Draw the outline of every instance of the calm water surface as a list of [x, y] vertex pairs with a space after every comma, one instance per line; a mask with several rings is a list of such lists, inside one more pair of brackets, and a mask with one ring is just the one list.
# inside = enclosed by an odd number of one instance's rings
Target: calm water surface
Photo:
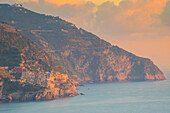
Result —
[[[118, 83], [114, 83], [92, 84], [88, 84], [83, 87], [79, 87], [80, 89], [78, 92], [86, 93], [84, 94], [86, 95], [67, 98], [60, 99], [51, 101], [41, 102], [34, 102], [18, 103], [14, 103], [0, 104], [0, 113], [170, 113], [170, 75], [166, 74], [167, 80], [162, 81], [146, 82], [136, 82]], [[90, 88], [90, 90], [87, 89]]]

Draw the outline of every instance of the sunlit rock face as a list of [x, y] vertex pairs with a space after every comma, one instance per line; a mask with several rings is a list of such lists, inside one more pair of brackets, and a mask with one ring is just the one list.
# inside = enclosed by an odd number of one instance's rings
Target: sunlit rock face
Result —
[[[71, 80], [68, 79], [66, 82], [56, 82], [50, 83], [48, 84], [48, 88], [40, 89], [42, 90], [32, 91], [23, 91], [22, 89], [8, 94], [3, 97], [4, 99], [5, 97], [4, 101], [9, 102], [13, 102], [30, 101], [43, 101], [57, 99], [62, 97], [66, 97], [70, 96], [72, 97], [78, 95], [78, 93], [77, 93], [75, 85], [73, 84]], [[6, 87], [8, 86], [3, 86]], [[3, 92], [2, 93], [3, 95]]]
[[61, 97], [70, 96], [75, 96], [79, 94], [77, 93], [75, 85], [73, 84], [71, 80], [67, 79], [69, 80], [65, 82], [60, 82], [48, 83], [48, 89], [46, 89], [42, 92], [37, 93], [35, 97], [36, 102], [37, 101], [48, 100], [56, 99]]
[[[70, 53], [69, 57], [66, 57], [62, 56], [66, 59], [69, 58], [71, 62], [75, 61], [76, 66], [73, 71], [75, 71], [86, 77], [86, 78], [83, 79], [88, 81], [91, 80], [95, 82], [103, 82], [122, 81], [136, 81], [155, 80], [164, 80], [165, 78], [164, 74], [161, 72], [157, 66], [153, 64], [151, 60], [139, 57], [127, 52], [122, 49], [115, 46], [112, 46], [111, 48], [98, 51], [89, 51], [83, 52], [79, 51], [79, 52], [84, 55], [81, 55], [77, 58], [76, 58], [77, 54]], [[69, 60], [68, 62], [67, 60], [68, 64], [70, 64]], [[76, 59], [79, 59], [78, 62]], [[107, 53], [104, 52], [107, 51]]]
[[[77, 28], [74, 24], [67, 22], [58, 17], [47, 16], [42, 14], [35, 13], [31, 11], [24, 8], [19, 8], [8, 6], [1, 6], [0, 15], [0, 19], [6, 22], [20, 30], [24, 34], [30, 38], [31, 40], [35, 42], [47, 52], [52, 55], [55, 60], [56, 61], [65, 68], [67, 74], [76, 81], [87, 83], [88, 82], [101, 82], [124, 81], [134, 81], [157, 80], [164, 80], [165, 77], [161, 70], [150, 60], [146, 58], [142, 58], [135, 55], [109, 43], [101, 39], [97, 36], [85, 30]], [[9, 13], [3, 13], [7, 11]], [[28, 13], [23, 13], [26, 11]]]
[[[51, 83], [52, 82], [48, 83], [48, 84], [47, 88], [39, 88], [38, 90], [34, 90], [32, 91], [24, 89], [24, 87], [20, 88], [19, 87], [15, 87], [15, 90], [17, 91], [11, 91], [7, 92], [5, 89], [7, 88], [5, 87], [9, 87], [8, 84], [11, 81], [4, 81], [6, 82], [3, 86], [3, 82], [0, 82], [1, 83], [2, 83], [0, 87], [0, 102], [17, 102], [34, 101], [44, 101], [56, 99], [63, 97], [67, 97], [70, 96], [72, 97], [78, 95], [77, 91], [75, 86], [69, 78], [66, 82], [60, 82], [58, 81]], [[12, 85], [18, 84], [18, 83], [17, 82], [13, 82]], [[19, 84], [20, 85], [24, 86], [23, 85], [23, 84]], [[34, 87], [36, 86], [31, 86]]]
[[42, 96], [41, 98], [45, 97], [49, 95], [50, 95], [55, 98], [63, 97], [68, 96], [74, 96], [78, 95], [77, 90], [76, 92], [76, 88], [73, 82], [69, 79], [65, 80], [67, 81], [60, 81], [50, 82], [49, 80], [48, 85], [48, 89], [44, 91]]
[[3, 82], [0, 77], [0, 99], [2, 96], [3, 84]]

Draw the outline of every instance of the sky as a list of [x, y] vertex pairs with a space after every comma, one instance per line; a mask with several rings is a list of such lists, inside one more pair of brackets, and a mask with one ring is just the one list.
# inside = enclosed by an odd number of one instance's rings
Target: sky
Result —
[[16, 2], [18, 3], [22, 3], [24, 7], [37, 12], [50, 15], [57, 16], [61, 17], [61, 18], [73, 23], [77, 26], [87, 30], [95, 34], [101, 38], [109, 42], [113, 45], [117, 45], [122, 48], [135, 54], [138, 56], [149, 58], [161, 69], [165, 72], [170, 72], [170, 0], [0, 0], [0, 3], [7, 3], [12, 4]]

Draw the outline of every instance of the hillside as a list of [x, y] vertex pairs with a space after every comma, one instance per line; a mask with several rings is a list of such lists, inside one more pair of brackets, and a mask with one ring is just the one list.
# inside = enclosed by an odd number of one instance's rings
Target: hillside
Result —
[[25, 67], [29, 70], [35, 72], [44, 72], [53, 70], [58, 71], [62, 71], [62, 68], [56, 63], [52, 59], [48, 54], [34, 43], [28, 38], [20, 33], [14, 28], [6, 24], [7, 23], [0, 22], [0, 44], [0, 66], [7, 66], [11, 69], [15, 67], [15, 66], [19, 66], [21, 65]]
[[0, 102], [3, 101], [7, 102], [24, 101], [35, 101], [56, 99], [56, 98], [68, 96], [73, 96], [77, 95], [76, 88], [72, 81], [68, 78], [68, 75], [64, 74], [64, 69], [61, 68], [60, 65], [55, 62], [50, 55], [43, 50], [37, 45], [28, 38], [27, 37], [23, 35], [14, 28], [6, 23], [2, 22], [0, 22]]
[[55, 61], [56, 61], [63, 66], [68, 74], [73, 78], [77, 80], [82, 82], [86, 81], [93, 82], [119, 81], [128, 81], [151, 80], [161, 80], [165, 79], [165, 77], [161, 70], [149, 59], [139, 57], [116, 46], [111, 45], [110, 43], [105, 41], [101, 39], [95, 35], [82, 29], [78, 29], [74, 24], [67, 22], [58, 17], [54, 17], [36, 13], [26, 9], [22, 7], [13, 7], [9, 5], [5, 4], [0, 4], [0, 20], [4, 21], [18, 29], [22, 33], [29, 37], [33, 41], [35, 42], [53, 57]]

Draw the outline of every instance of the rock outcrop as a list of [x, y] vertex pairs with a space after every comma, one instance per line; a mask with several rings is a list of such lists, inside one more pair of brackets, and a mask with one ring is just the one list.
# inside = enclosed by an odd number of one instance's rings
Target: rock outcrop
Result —
[[22, 7], [12, 7], [9, 5], [2, 5], [0, 12], [0, 20], [4, 21], [17, 28], [24, 34], [30, 38], [31, 40], [35, 42], [47, 52], [53, 56], [54, 60], [61, 64], [65, 69], [72, 79], [73, 78], [81, 82], [91, 82], [126, 81], [130, 81], [153, 80], [164, 80], [165, 78], [163, 73], [150, 59], [144, 58], [139, 57], [116, 46], [114, 46], [107, 42], [101, 39], [95, 35], [82, 29], [78, 29], [74, 24], [67, 22], [57, 17], [48, 16], [41, 14], [36, 13], [26, 9]]
[[36, 96], [36, 101], [43, 100], [49, 100], [56, 99], [61, 97], [74, 96], [78, 95], [77, 90], [76, 92], [76, 88], [70, 80], [64, 83], [50, 83], [48, 89], [46, 89], [42, 92], [37, 93]]
[[[2, 95], [0, 99], [4, 99], [1, 101], [6, 102], [16, 102], [33, 101], [44, 101], [56, 99], [63, 97], [75, 96], [79, 94], [76, 92], [76, 88], [72, 83], [71, 85], [71, 81], [67, 81], [67, 83], [64, 83], [65, 84], [61, 83], [58, 84], [60, 84], [58, 87], [57, 85], [58, 83], [55, 84], [55, 83], [52, 84], [56, 87], [50, 87], [38, 90], [39, 91], [22, 91], [22, 89], [19, 90], [8, 94], [3, 96]], [[62, 85], [63, 85], [62, 87], [61, 85]], [[2, 93], [3, 95], [3, 92]]]

